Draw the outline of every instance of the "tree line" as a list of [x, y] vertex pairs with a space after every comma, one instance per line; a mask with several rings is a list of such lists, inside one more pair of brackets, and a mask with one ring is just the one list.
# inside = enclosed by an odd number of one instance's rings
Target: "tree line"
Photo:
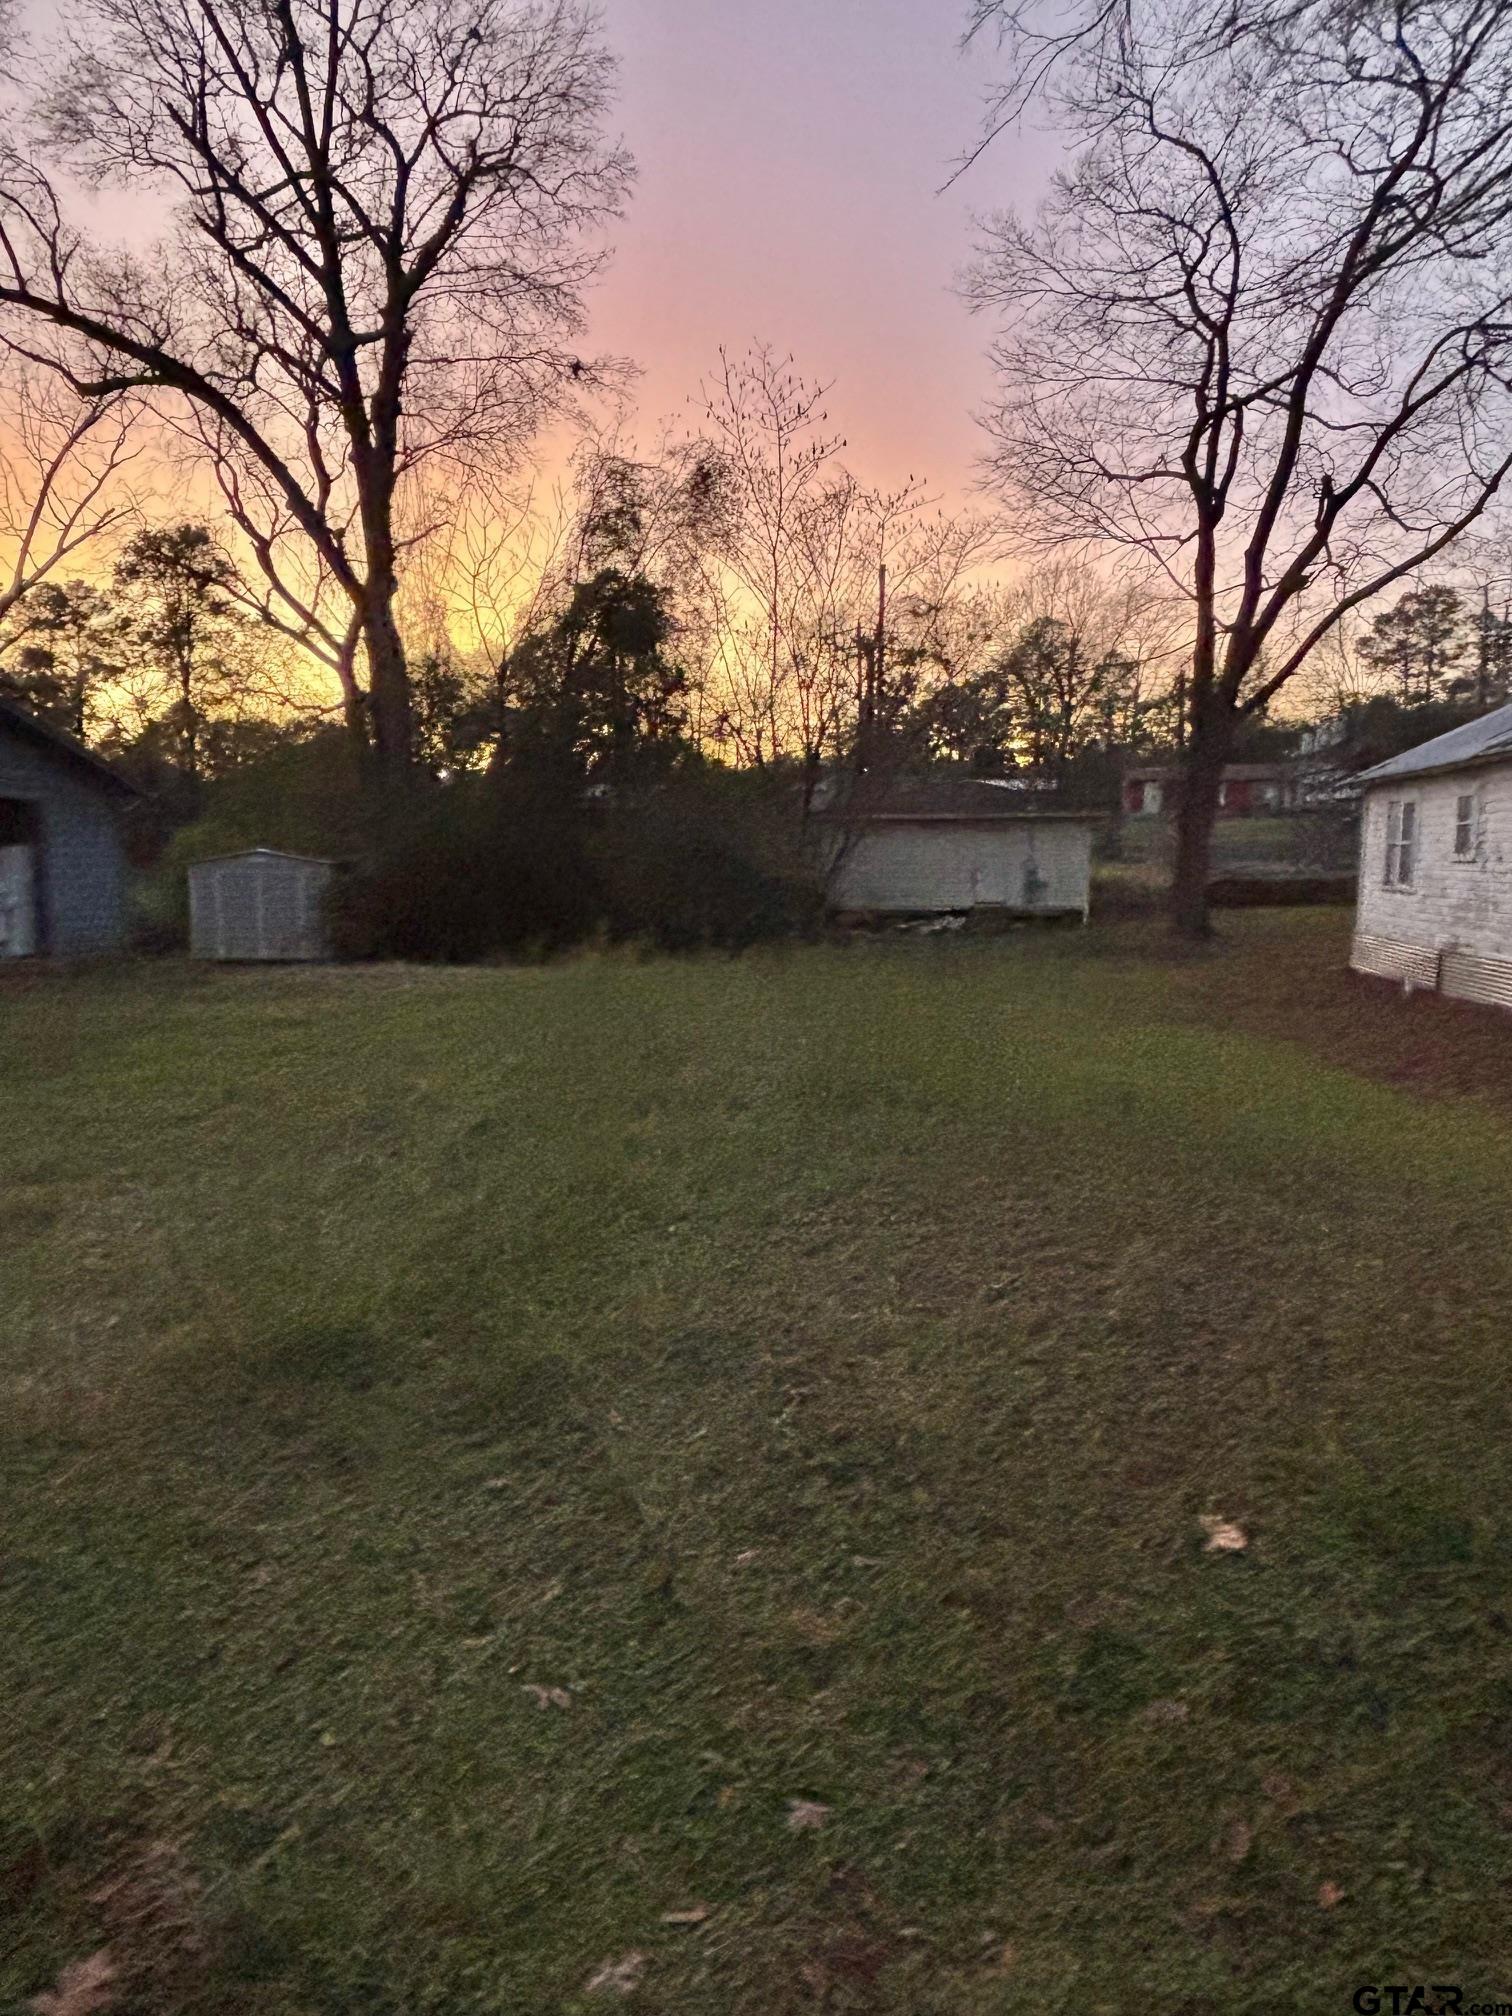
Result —
[[[1512, 17], [1499, 0], [1412, 0], [1343, 10], [1325, 0], [977, 0], [968, 32], [997, 34], [1008, 68], [975, 160], [1029, 107], [1049, 112], [1070, 153], [1038, 213], [990, 221], [970, 291], [992, 321], [1000, 393], [986, 419], [1001, 516], [937, 512], [920, 484], [869, 490], [847, 473], [820, 387], [768, 349], [723, 359], [700, 395], [697, 426], [648, 455], [590, 442], [556, 515], [519, 502], [540, 430], [624, 381], [620, 361], [584, 354], [588, 292], [632, 183], [633, 163], [605, 134], [615, 67], [592, 10], [574, 0], [371, 0], [81, 1], [76, 34], [20, 65], [0, 155], [0, 337], [24, 388], [19, 457], [33, 495], [0, 488], [17, 558], [0, 617], [53, 608], [56, 634], [22, 640], [32, 679], [60, 676], [57, 660], [116, 619], [68, 607], [69, 562], [91, 536], [112, 537], [145, 420], [164, 465], [211, 485], [239, 564], [199, 589], [207, 626], [253, 620], [327, 670], [374, 790], [400, 794], [429, 767], [572, 758], [580, 774], [679, 739], [757, 770], [930, 757], [1061, 770], [1079, 748], [1169, 741], [1184, 766], [1172, 915], [1200, 933], [1220, 772], [1245, 732], [1358, 614], [1451, 557], [1494, 507], [1512, 461], [1512, 285], [1498, 252], [1512, 220]], [[1408, 692], [1463, 676], [1429, 584], [1371, 627], [1361, 657]], [[148, 262], [89, 238], [72, 203], [81, 182], [145, 192], [166, 207], [167, 236]], [[216, 759], [165, 631], [153, 715], [189, 776]], [[1484, 608], [1472, 668], [1488, 695], [1501, 675], [1505, 619]], [[1042, 566], [1006, 587], [983, 578], [1006, 533]], [[111, 599], [167, 607], [169, 577], [117, 573]], [[145, 648], [141, 607], [109, 650]]]

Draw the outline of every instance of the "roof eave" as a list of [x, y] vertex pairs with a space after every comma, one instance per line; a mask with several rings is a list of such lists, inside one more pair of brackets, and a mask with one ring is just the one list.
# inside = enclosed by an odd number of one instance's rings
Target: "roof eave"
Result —
[[0, 701], [0, 724], [8, 724], [39, 745], [87, 769], [97, 782], [128, 798], [141, 799], [146, 795], [139, 786], [124, 776], [112, 765], [69, 734], [44, 722], [21, 707]]
[[1368, 788], [1405, 782], [1424, 777], [1446, 775], [1465, 770], [1512, 766], [1512, 747], [1484, 751], [1453, 759], [1401, 769], [1395, 769], [1382, 765], [1358, 774], [1354, 780], [1358, 785]]

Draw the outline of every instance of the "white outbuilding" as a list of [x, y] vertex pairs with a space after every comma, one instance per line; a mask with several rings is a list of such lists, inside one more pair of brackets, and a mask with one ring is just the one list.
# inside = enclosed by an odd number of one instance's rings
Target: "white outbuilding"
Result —
[[335, 868], [332, 861], [261, 847], [198, 862], [189, 867], [190, 949], [193, 957], [235, 961], [320, 961], [332, 956], [325, 908]]
[[872, 778], [833, 779], [816, 795], [814, 822], [827, 857], [827, 898], [832, 911], [861, 916], [928, 916], [994, 913], [1004, 916], [1079, 916], [1085, 921], [1089, 909], [1092, 842], [1100, 822], [1096, 814], [1041, 809], [1035, 792], [1011, 780], [931, 775]]
[[1399, 755], [1364, 773], [1357, 907], [1350, 963], [1355, 969], [1466, 999], [1512, 1006], [1512, 704]]

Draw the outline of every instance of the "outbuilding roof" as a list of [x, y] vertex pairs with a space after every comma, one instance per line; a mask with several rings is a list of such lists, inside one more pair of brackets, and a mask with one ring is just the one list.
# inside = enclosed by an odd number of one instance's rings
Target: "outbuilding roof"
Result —
[[[1224, 781], [1252, 782], [1281, 781], [1291, 775], [1294, 765], [1288, 758], [1261, 762], [1229, 763], [1222, 766], [1221, 776]], [[1181, 777], [1181, 767], [1173, 762], [1131, 766], [1124, 773], [1125, 782], [1162, 781]]]
[[828, 778], [814, 792], [812, 807], [814, 815], [831, 819], [952, 823], [956, 822], [1070, 820], [1095, 824], [1099, 814], [1048, 809], [1035, 802], [1045, 796], [1044, 788], [1018, 780], [927, 773], [886, 775], [846, 773]]
[[1495, 762], [1512, 761], [1512, 704], [1507, 704], [1474, 721], [1451, 730], [1360, 773], [1357, 782], [1367, 785], [1418, 775]]
[[332, 857], [317, 857], [262, 845], [232, 850], [212, 856], [203, 857], [188, 866], [191, 874], [195, 869], [233, 861], [243, 861], [251, 859], [276, 859], [329, 867], [337, 865]]
[[66, 732], [51, 725], [14, 703], [0, 699], [0, 728], [9, 729], [87, 772], [97, 784], [125, 796], [141, 797], [140, 790], [109, 763]]

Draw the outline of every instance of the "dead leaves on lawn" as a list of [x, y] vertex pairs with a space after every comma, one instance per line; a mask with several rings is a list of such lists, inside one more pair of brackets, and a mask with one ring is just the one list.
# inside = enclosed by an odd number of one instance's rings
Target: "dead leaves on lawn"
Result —
[[86, 1958], [69, 1963], [61, 1972], [54, 1988], [34, 1997], [30, 2006], [37, 2016], [95, 2016], [112, 2008], [116, 2000], [115, 1987], [118, 1971], [109, 1949], [103, 1948]]
[[1218, 1515], [1203, 1515], [1199, 1522], [1207, 1536], [1204, 1551], [1230, 1553], [1246, 1551], [1249, 1543], [1247, 1534], [1238, 1524]]
[[111, 1873], [88, 1892], [88, 1901], [99, 1915], [108, 1943], [63, 1967], [53, 1987], [35, 1996], [29, 2005], [35, 2016], [99, 2016], [123, 2003], [133, 2008], [178, 2007], [199, 1989], [212, 1960], [211, 1941], [203, 1912], [200, 1886], [177, 1845], [160, 1839], [125, 1844]]
[[606, 1961], [587, 1982], [585, 1992], [589, 1994], [628, 1996], [635, 1992], [648, 1962], [648, 1955], [639, 1951], [632, 1951], [615, 1960]]
[[804, 1799], [790, 1799], [787, 1803], [787, 1825], [790, 1830], [796, 1832], [821, 1830], [826, 1824], [831, 1810], [828, 1805], [816, 1801]]
[[545, 1686], [527, 1682], [521, 1689], [533, 1698], [538, 1708], [544, 1710], [549, 1708], [570, 1709], [574, 1703], [568, 1690], [559, 1686]]

